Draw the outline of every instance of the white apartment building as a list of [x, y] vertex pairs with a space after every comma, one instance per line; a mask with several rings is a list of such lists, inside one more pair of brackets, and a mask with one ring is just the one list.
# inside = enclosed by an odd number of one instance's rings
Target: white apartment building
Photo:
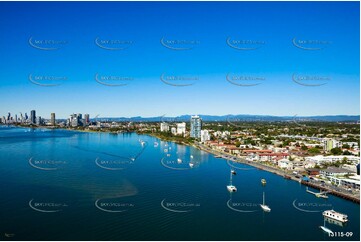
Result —
[[341, 162], [344, 158], [348, 159], [346, 160], [355, 164], [358, 164], [360, 160], [360, 157], [349, 155], [328, 156], [318, 155], [316, 156], [305, 157], [305, 162], [310, 161], [315, 163], [318, 165], [325, 163], [334, 163], [338, 161]]
[[210, 140], [210, 135], [208, 130], [201, 130], [201, 142], [204, 142]]
[[184, 122], [180, 123], [177, 123], [177, 135], [182, 135], [184, 136], [186, 132], [186, 123]]
[[282, 159], [277, 162], [278, 167], [280, 167], [282, 169], [292, 170], [294, 167], [294, 166], [293, 162], [288, 160], [289, 159]]
[[169, 127], [168, 123], [166, 123], [162, 122], [160, 125], [160, 131], [163, 132], [168, 132], [169, 131]]
[[323, 140], [323, 147], [324, 151], [329, 151], [334, 148], [342, 148], [342, 142], [340, 141], [338, 141], [334, 139], [327, 138]]
[[176, 127], [172, 127], [171, 129], [171, 133], [174, 135], [178, 134], [177, 133], [177, 131]]

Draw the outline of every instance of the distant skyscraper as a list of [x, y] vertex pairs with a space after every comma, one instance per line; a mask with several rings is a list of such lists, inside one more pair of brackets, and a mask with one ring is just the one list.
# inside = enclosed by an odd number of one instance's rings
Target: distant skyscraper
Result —
[[36, 122], [36, 111], [35, 110], [31, 110], [30, 119], [31, 124], [35, 124]]
[[72, 126], [73, 127], [81, 126], [82, 124], [82, 114], [78, 113], [79, 114], [74, 114], [70, 115], [69, 119], [68, 120], [68, 125]]
[[10, 121], [11, 117], [11, 113], [9, 111], [8, 113], [7, 120]]
[[52, 126], [55, 126], [56, 121], [55, 120], [55, 113], [51, 113], [51, 121], [50, 122]]
[[38, 125], [42, 125], [42, 120], [41, 116], [38, 116], [36, 119], [36, 124]]
[[191, 116], [190, 125], [191, 125], [190, 136], [191, 137], [196, 138], [200, 138], [201, 136], [202, 121], [200, 117], [196, 115], [197, 116]]
[[28, 119], [28, 116], [26, 112], [25, 114], [25, 121], [29, 120]]
[[18, 118], [16, 113], [15, 115], [14, 122], [17, 123], [18, 122]]
[[90, 121], [89, 114], [84, 114], [84, 119], [85, 125], [89, 125]]

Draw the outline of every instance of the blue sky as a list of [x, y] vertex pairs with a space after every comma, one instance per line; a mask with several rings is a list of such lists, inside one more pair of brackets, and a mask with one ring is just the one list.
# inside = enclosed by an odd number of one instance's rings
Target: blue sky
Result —
[[[1, 99], [0, 114], [26, 112], [36, 108], [38, 115], [49, 119], [51, 112], [56, 112], [58, 118], [65, 118], [71, 113], [88, 113], [92, 116], [99, 114], [104, 117], [158, 116], [162, 115], [173, 116], [185, 114], [205, 114], [216, 115], [239, 114], [290, 115], [335, 115], [340, 114], [359, 115], [360, 104], [359, 57], [359, 2], [159, 2], [155, 3], [135, 2], [96, 2], [84, 3], [72, 2], [30, 3], [18, 2], [8, 3], [0, 2], [0, 67], [0, 93]], [[133, 77], [125, 86], [108, 86], [95, 82], [96, 73], [100, 76]], [[260, 84], [248, 87], [232, 84], [226, 80], [227, 73], [233, 76], [262, 77]], [[51, 77], [67, 77], [60, 85], [49, 87], [36, 85], [29, 81], [29, 74], [33, 76]], [[318, 86], [300, 85], [291, 79], [293, 75], [300, 76], [327, 77], [326, 85]], [[96, 45], [95, 38], [102, 40], [131, 41], [124, 50], [107, 50]], [[194, 85], [182, 86], [168, 85], [160, 80], [162, 73], [166, 76], [197, 77], [196, 81], [183, 83]], [[162, 37], [166, 40], [179, 40], [197, 43], [185, 45], [189, 50], [174, 50], [163, 46], [160, 41]], [[227, 38], [237, 41], [252, 40], [262, 44], [239, 44], [238, 47], [260, 47], [254, 50], [238, 50], [227, 45]], [[62, 44], [39, 44], [39, 40], [60, 40]], [[29, 40], [38, 47], [53, 47], [59, 49], [46, 51], [30, 46]], [[299, 41], [301, 48], [294, 45], [292, 39]], [[306, 84], [317, 85], [320, 81], [311, 81]], [[122, 47], [126, 46], [114, 44], [105, 47]], [[302, 47], [312, 47], [318, 50], [306, 50]], [[41, 85], [54, 82], [41, 81]], [[320, 42], [312, 44], [311, 40]], [[111, 84], [118, 82], [106, 81]]]

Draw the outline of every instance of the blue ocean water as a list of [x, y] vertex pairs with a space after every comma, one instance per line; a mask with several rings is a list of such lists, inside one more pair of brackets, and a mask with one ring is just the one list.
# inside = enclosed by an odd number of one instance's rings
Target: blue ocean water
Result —
[[[328, 199], [317, 198], [311, 194], [305, 192], [305, 186], [268, 172], [245, 165], [230, 162], [194, 148], [160, 140], [151, 136], [128, 133], [117, 134], [80, 132], [65, 130], [33, 129], [1, 126], [0, 131], [0, 240], [7, 240], [356, 240], [360, 239], [359, 205], [330, 195]], [[349, 215], [349, 221], [344, 227], [326, 221], [326, 226], [335, 232], [344, 232], [344, 237], [330, 237], [319, 228], [324, 222], [321, 212], [329, 208]], [[232, 182], [239, 190], [231, 195], [226, 188], [230, 181], [230, 164], [238, 173], [232, 177]], [[260, 207], [263, 192], [267, 204], [271, 209], [270, 213], [263, 212]], [[267, 179], [267, 186], [261, 186], [261, 178]]]

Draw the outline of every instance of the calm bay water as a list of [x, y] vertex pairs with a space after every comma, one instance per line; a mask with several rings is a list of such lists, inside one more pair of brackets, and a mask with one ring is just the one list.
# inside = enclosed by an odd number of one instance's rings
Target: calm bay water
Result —
[[[245, 165], [230, 163], [194, 148], [161, 141], [153, 137], [131, 133], [120, 134], [94, 133], [81, 133], [73, 131], [0, 127], [0, 179], [1, 183], [0, 212], [0, 240], [7, 240], [356, 240], [360, 240], [359, 205], [333, 196], [323, 200], [305, 192], [305, 187], [296, 182], [288, 180], [271, 173], [255, 169]], [[322, 210], [332, 209], [349, 215], [349, 222], [343, 227], [326, 222], [326, 226], [335, 232], [352, 232], [353, 236], [338, 238], [331, 238], [320, 230], [319, 226], [323, 224]], [[236, 167], [237, 175], [233, 176], [233, 183], [239, 191], [231, 195], [226, 188], [230, 181], [230, 168], [229, 164]], [[269, 213], [264, 213], [259, 206], [262, 201], [262, 192], [265, 192], [266, 202], [273, 210]], [[261, 186], [261, 178], [267, 179], [267, 186]]]

